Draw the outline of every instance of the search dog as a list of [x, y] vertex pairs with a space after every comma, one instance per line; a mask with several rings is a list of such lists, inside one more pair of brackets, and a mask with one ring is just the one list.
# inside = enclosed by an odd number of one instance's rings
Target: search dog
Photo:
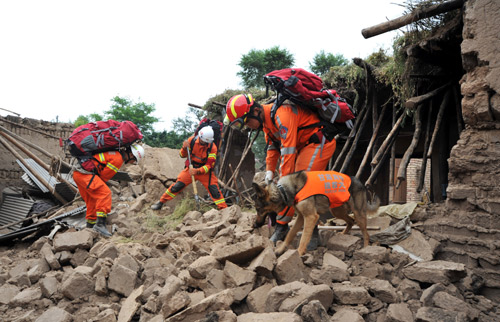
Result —
[[[325, 171], [311, 172], [299, 171], [281, 178], [277, 183], [273, 182], [267, 185], [263, 182], [253, 182], [252, 185], [255, 192], [254, 199], [257, 216], [254, 227], [259, 227], [263, 225], [267, 216], [273, 212], [278, 213], [286, 207], [294, 206], [297, 217], [296, 222], [286, 236], [285, 240], [276, 251], [276, 255], [281, 255], [293, 240], [300, 229], [304, 226], [302, 236], [299, 244], [298, 251], [301, 256], [306, 253], [306, 248], [312, 236], [313, 231], [320, 216], [329, 214], [344, 221], [348, 224], [341, 234], [348, 234], [355, 222], [361, 229], [365, 247], [369, 245], [369, 235], [367, 231], [367, 214], [375, 213], [379, 207], [380, 201], [376, 195], [369, 202], [367, 188], [355, 177], [349, 177], [334, 171]], [[330, 209], [331, 203], [326, 194], [315, 194], [297, 202], [296, 196], [304, 187], [309, 179], [307, 173], [312, 174], [350, 178], [350, 185], [344, 189], [349, 193], [342, 198], [349, 200], [343, 202], [340, 206]], [[354, 219], [349, 216], [351, 210], [354, 214]], [[310, 179], [313, 184], [317, 186], [317, 182]]]

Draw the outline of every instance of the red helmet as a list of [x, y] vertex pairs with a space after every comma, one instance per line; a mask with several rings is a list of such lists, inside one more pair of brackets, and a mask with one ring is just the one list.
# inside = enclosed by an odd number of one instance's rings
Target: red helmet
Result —
[[231, 122], [239, 118], [243, 117], [249, 112], [251, 107], [254, 103], [254, 100], [251, 94], [240, 94], [232, 97], [228, 102], [226, 106], [226, 118]]

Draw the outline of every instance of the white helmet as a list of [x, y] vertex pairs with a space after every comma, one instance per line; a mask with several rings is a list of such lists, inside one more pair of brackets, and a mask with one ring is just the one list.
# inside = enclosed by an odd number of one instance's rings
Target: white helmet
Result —
[[137, 144], [132, 144], [130, 147], [132, 153], [136, 159], [138, 164], [144, 157], [145, 155], [145, 153], [144, 149], [141, 145]]
[[212, 143], [214, 140], [214, 132], [211, 126], [206, 126], [199, 130], [199, 136], [202, 141], [206, 143]]

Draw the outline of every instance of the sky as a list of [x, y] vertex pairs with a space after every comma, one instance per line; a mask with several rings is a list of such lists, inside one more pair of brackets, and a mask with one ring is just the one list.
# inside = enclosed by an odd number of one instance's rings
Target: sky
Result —
[[100, 114], [109, 109], [114, 96], [126, 97], [133, 101], [156, 105], [154, 115], [161, 120], [154, 128], [159, 131], [172, 129], [172, 120], [186, 115], [189, 103], [203, 106], [208, 99], [228, 89], [241, 89], [241, 81], [237, 74], [241, 57], [253, 49], [262, 50], [277, 46], [295, 56], [295, 66], [308, 69], [313, 57], [323, 49], [325, 53], [340, 54], [349, 59], [356, 57], [365, 58], [381, 48], [392, 54], [392, 40], [401, 32], [393, 31], [367, 39], [361, 35], [361, 30], [401, 16], [404, 12], [404, 0], [308, 0], [255, 0], [249, 1], [227, 0], [192, 0], [188, 1], [148, 0], [88, 0], [84, 1], [18, 0], [0, 2], [0, 116], [12, 115], [12, 111], [24, 117], [49, 121], [74, 122], [79, 115]]

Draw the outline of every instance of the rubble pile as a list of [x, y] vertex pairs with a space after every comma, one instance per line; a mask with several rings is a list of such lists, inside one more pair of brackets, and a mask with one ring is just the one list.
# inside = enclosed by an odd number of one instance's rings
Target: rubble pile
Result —
[[104, 239], [90, 229], [70, 230], [56, 234], [52, 241], [47, 237], [40, 238], [26, 248], [22, 243], [12, 247], [0, 247], [0, 313], [4, 321], [285, 321], [499, 321], [498, 305], [477, 293], [483, 282], [461, 264], [444, 261], [413, 261], [408, 254], [396, 252], [384, 246], [371, 246], [361, 249], [362, 239], [355, 235], [344, 235], [330, 231], [321, 231], [321, 247], [300, 257], [295, 249], [290, 249], [276, 259], [267, 227], [252, 229], [255, 213], [241, 210], [239, 206], [234, 205], [221, 211], [213, 209], [207, 212], [189, 211], [176, 229], [165, 233], [152, 233], [146, 241], [136, 242], [119, 239], [120, 232], [128, 231], [130, 221], [113, 221], [119, 226], [116, 235], [109, 239]]

